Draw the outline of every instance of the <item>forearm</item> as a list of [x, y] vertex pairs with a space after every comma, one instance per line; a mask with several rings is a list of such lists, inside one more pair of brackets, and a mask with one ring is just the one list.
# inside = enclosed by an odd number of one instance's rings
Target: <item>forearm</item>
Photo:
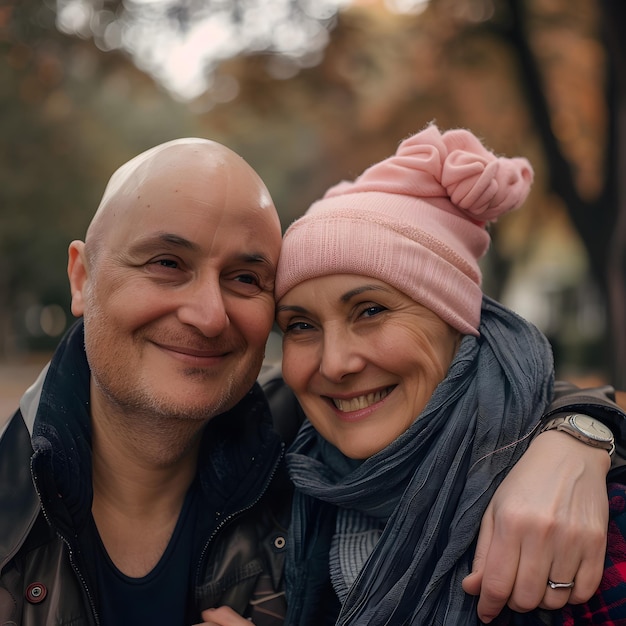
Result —
[[555, 392], [554, 399], [544, 417], [544, 421], [563, 413], [583, 413], [596, 418], [611, 429], [615, 438], [616, 450], [614, 457], [614, 465], [621, 465], [625, 463], [626, 455], [626, 392], [616, 392], [613, 387], [609, 386], [581, 389], [571, 383], [558, 380], [555, 384]]

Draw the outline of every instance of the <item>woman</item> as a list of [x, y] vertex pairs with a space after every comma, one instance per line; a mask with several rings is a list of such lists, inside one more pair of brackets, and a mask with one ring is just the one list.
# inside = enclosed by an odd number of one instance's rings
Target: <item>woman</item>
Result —
[[[481, 293], [479, 261], [488, 247], [487, 223], [524, 202], [533, 176], [527, 160], [497, 158], [465, 129], [442, 133], [432, 126], [401, 143], [396, 155], [366, 170], [355, 182], [336, 185], [285, 233], [276, 285], [277, 321], [283, 332], [283, 373], [308, 418], [288, 456], [288, 467], [296, 488], [288, 564], [289, 624], [474, 624], [477, 620], [473, 598], [462, 591], [461, 582], [471, 568], [474, 540], [486, 505], [502, 477], [521, 455], [552, 395], [551, 346], [535, 328]], [[610, 611], [626, 621], [626, 598]], [[556, 592], [572, 581], [557, 581]]]
[[[461, 589], [461, 581], [470, 572], [481, 516], [501, 479], [524, 451], [552, 395], [552, 362], [549, 344], [535, 328], [481, 294], [478, 262], [490, 242], [484, 226], [505, 211], [518, 207], [526, 197], [533, 176], [529, 163], [522, 159], [498, 159], [467, 131], [443, 133], [433, 126], [401, 143], [396, 155], [370, 168], [354, 182], [335, 186], [286, 232], [277, 280], [277, 320], [284, 333], [283, 372], [308, 417], [287, 459], [296, 488], [287, 571], [288, 624], [477, 624], [475, 600]], [[207, 623], [225, 625], [243, 623], [224, 608], [204, 614]], [[556, 588], [548, 588], [555, 606], [562, 606], [558, 594], [569, 594], [574, 583], [556, 577]]]

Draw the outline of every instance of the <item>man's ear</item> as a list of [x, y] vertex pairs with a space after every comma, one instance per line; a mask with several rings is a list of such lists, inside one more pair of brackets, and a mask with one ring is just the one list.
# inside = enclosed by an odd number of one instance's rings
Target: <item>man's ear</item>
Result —
[[84, 242], [76, 240], [69, 245], [68, 252], [68, 266], [67, 268], [71, 292], [71, 312], [77, 317], [83, 316], [84, 311], [84, 305], [85, 303], [84, 294], [87, 284], [89, 270], [85, 250], [85, 246]]

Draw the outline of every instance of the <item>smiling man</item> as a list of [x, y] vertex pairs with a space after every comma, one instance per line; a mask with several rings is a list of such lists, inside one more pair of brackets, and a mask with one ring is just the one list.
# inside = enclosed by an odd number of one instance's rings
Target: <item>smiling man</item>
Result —
[[[264, 183], [242, 158], [218, 143], [201, 139], [183, 139], [157, 146], [125, 164], [112, 176], [84, 240], [70, 244], [68, 269], [74, 314], [81, 319], [64, 338], [49, 367], [26, 395], [0, 440], [0, 457], [14, 477], [11, 493], [0, 493], [0, 567], [0, 622], [25, 625], [92, 624], [111, 626], [146, 624], [188, 625], [198, 620], [202, 609], [223, 603], [248, 612], [250, 599], [263, 610], [262, 594], [272, 596], [281, 580], [284, 539], [281, 512], [290, 497], [281, 497], [274, 480], [281, 466], [282, 444], [273, 430], [265, 398], [256, 383], [274, 314], [273, 286], [281, 242], [280, 220]], [[282, 623], [282, 595], [278, 594], [268, 623]]]

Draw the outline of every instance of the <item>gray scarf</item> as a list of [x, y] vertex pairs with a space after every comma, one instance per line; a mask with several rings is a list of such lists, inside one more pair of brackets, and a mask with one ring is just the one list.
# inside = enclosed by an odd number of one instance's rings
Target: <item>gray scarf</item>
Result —
[[486, 296], [483, 301], [480, 337], [464, 337], [446, 378], [440, 383], [421, 415], [403, 435], [377, 454], [358, 464], [345, 457], [305, 422], [287, 457], [289, 472], [296, 486], [287, 571], [290, 599], [288, 625], [305, 624], [308, 617], [301, 614], [301, 597], [306, 591], [307, 555], [312, 553], [312, 544], [321, 541], [320, 520], [330, 519], [324, 511], [333, 508], [355, 510], [385, 522], [384, 531], [347, 594], [337, 624], [371, 626], [415, 624], [459, 626], [478, 623], [474, 598], [462, 592], [461, 580], [470, 572], [475, 540], [483, 513], [498, 485], [515, 462], [520, 458], [552, 395], [553, 363], [550, 346], [544, 336], [533, 326]]

